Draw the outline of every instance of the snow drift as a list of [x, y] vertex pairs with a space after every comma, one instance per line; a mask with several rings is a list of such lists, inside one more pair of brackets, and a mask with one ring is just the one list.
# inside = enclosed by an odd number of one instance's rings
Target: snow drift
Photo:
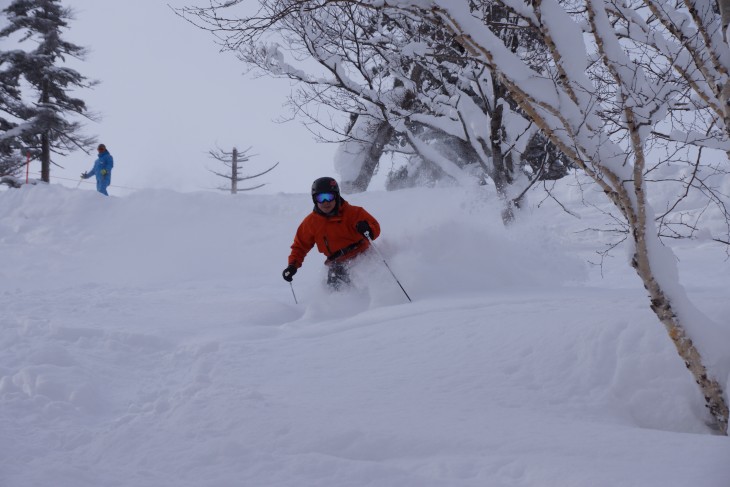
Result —
[[[312, 207], [308, 194], [238, 195], [144, 191], [119, 199], [52, 185], [0, 192], [0, 484], [4, 486], [348, 486], [539, 486], [592, 485], [724, 487], [730, 478], [728, 438], [711, 435], [700, 394], [649, 307], [638, 281], [619, 252], [600, 268], [587, 263], [601, 244], [599, 234], [580, 230], [599, 227], [597, 211], [575, 207], [581, 221], [542, 207], [527, 212], [509, 231], [500, 224], [499, 205], [477, 190], [443, 189], [358, 194], [347, 199], [366, 208], [382, 223], [383, 236], [375, 242], [415, 302], [409, 304], [376, 254], [361, 258], [354, 271], [356, 289], [334, 296], [323, 287], [323, 257], [311, 252], [293, 282], [299, 305], [281, 276], [296, 226]], [[730, 314], [730, 272], [721, 247], [708, 240], [675, 243], [683, 283], [697, 306], [719, 323]]]

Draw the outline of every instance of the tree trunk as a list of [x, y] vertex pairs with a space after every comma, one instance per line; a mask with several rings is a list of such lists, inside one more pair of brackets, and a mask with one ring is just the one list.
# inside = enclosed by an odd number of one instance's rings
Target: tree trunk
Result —
[[41, 136], [41, 179], [43, 182], [50, 183], [50, 137], [48, 132], [44, 132]]
[[[41, 180], [47, 183], [50, 183], [50, 153], [51, 155], [50, 132], [46, 127], [41, 135]], [[40, 99], [40, 104], [46, 109], [48, 109], [49, 98], [49, 93], [47, 87], [48, 81], [44, 81]]]
[[[730, 33], [727, 31], [730, 26], [730, 0], [717, 0], [717, 4], [721, 15], [722, 31], [723, 38], [727, 44], [730, 44]], [[720, 100], [722, 104], [726, 132], [730, 133], [730, 80], [725, 80], [720, 91]]]
[[237, 169], [238, 171], [237, 162], [238, 150], [234, 147], [232, 151], [232, 161], [231, 170], [232, 168], [231, 177], [231, 194], [237, 194], [237, 185], [238, 180]]
[[717, 0], [717, 4], [721, 15], [722, 31], [723, 38], [726, 43], [730, 43], [728, 37], [728, 33], [727, 31], [730, 24], [730, 0]]
[[492, 102], [493, 108], [491, 116], [490, 137], [490, 141], [492, 153], [492, 162], [493, 170], [491, 176], [494, 182], [498, 195], [503, 202], [502, 219], [504, 224], [508, 225], [515, 220], [515, 216], [514, 211], [515, 205], [508, 195], [507, 187], [513, 182], [511, 166], [506, 160], [502, 149], [504, 136], [503, 119], [503, 106], [501, 102], [506, 95], [506, 91], [503, 85], [494, 76], [492, 81], [494, 96]]
[[[344, 142], [340, 149], [343, 153], [351, 156], [346, 163], [352, 167], [342, 167], [339, 171], [342, 175], [340, 183], [343, 192], [350, 193], [366, 191], [378, 166], [386, 145], [394, 135], [394, 128], [386, 121], [377, 120], [373, 118], [359, 115], [348, 133], [353, 138]], [[349, 172], [351, 177], [345, 177]]]
[[[648, 234], [644, 214], [647, 205], [642, 192], [637, 202], [639, 209], [636, 219], [629, 215], [635, 247], [635, 251], [631, 263], [649, 293], [650, 307], [654, 312], [667, 331], [679, 354], [698, 385], [704, 397], [708, 410], [716, 422], [718, 430], [726, 436], [728, 432], [728, 407], [724, 397], [722, 388], [716, 379], [709, 377], [707, 370], [703, 363], [702, 357], [692, 341], [687, 334], [681, 318], [674, 310], [670, 298], [658, 281], [650, 260], [650, 246], [655, 245], [662, 245], [658, 238], [655, 234]], [[624, 201], [628, 205], [630, 201]]]
[[375, 129], [375, 135], [370, 145], [366, 148], [366, 157], [364, 162], [356, 179], [351, 183], [352, 187], [359, 189], [361, 191], [365, 191], [369, 185], [379, 164], [380, 159], [384, 151], [385, 146], [392, 137], [394, 133], [393, 127], [387, 122], [381, 122]]

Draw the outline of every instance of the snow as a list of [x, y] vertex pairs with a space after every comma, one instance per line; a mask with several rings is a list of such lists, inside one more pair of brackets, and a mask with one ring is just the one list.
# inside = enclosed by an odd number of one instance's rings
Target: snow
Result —
[[[376, 253], [364, 257], [353, 271], [358, 289], [333, 295], [323, 288], [322, 256], [312, 252], [292, 283], [299, 305], [281, 276], [296, 226], [312, 207], [305, 183], [302, 194], [238, 195], [144, 191], [121, 198], [47, 184], [0, 191], [0, 483], [4, 487], [191, 486], [439, 486], [550, 486], [725, 487], [730, 479], [730, 441], [711, 432], [700, 393], [649, 306], [643, 289], [618, 248], [600, 269], [587, 263], [604, 244], [601, 233], [581, 230], [602, 227], [599, 208], [570, 205], [575, 220], [546, 201], [522, 214], [519, 223], [508, 230], [501, 225], [499, 202], [482, 188], [445, 188], [361, 193], [347, 198], [379, 218], [384, 232], [376, 244], [413, 300], [409, 304]], [[672, 242], [682, 283], [694, 304], [717, 323], [726, 323], [730, 312], [730, 265], [720, 244], [706, 240]]]

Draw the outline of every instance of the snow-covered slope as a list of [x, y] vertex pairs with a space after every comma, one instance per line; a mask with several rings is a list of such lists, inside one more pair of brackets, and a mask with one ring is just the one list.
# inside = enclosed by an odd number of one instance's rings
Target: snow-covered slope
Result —
[[[620, 249], [599, 269], [585, 262], [601, 244], [595, 233], [575, 231], [600, 226], [591, 210], [575, 208], [582, 221], [544, 209], [532, 209], [512, 230], [503, 229], [496, 203], [463, 189], [413, 190], [355, 195], [348, 201], [365, 207], [383, 223], [378, 247], [414, 301], [409, 304], [376, 253], [362, 260], [354, 271], [357, 289], [334, 296], [322, 287], [322, 257], [312, 252], [293, 282], [299, 305], [281, 277], [295, 228], [312, 206], [307, 194], [240, 195], [139, 192], [124, 198], [105, 198], [93, 192], [50, 186], [0, 192], [0, 485], [7, 487], [56, 486], [247, 486], [336, 487], [551, 486], [724, 487], [730, 483], [730, 441], [709, 431], [700, 394], [653, 314]], [[730, 267], [719, 244], [698, 241], [675, 243], [683, 282], [695, 303], [712, 318], [725, 324], [730, 313]]]

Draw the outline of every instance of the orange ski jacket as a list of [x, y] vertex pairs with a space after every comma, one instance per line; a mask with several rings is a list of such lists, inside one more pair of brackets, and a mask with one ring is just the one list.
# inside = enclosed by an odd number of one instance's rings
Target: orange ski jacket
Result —
[[378, 221], [363, 208], [349, 204], [344, 199], [340, 198], [340, 203], [336, 214], [327, 216], [315, 208], [312, 213], [306, 216], [298, 228], [294, 238], [288, 262], [298, 268], [302, 265], [305, 257], [316, 243], [319, 252], [327, 256], [327, 263], [345, 261], [350, 259], [366, 250], [370, 245], [367, 239], [355, 230], [358, 221], [367, 221], [372, 231], [370, 236], [373, 240], [380, 235], [380, 226]]

